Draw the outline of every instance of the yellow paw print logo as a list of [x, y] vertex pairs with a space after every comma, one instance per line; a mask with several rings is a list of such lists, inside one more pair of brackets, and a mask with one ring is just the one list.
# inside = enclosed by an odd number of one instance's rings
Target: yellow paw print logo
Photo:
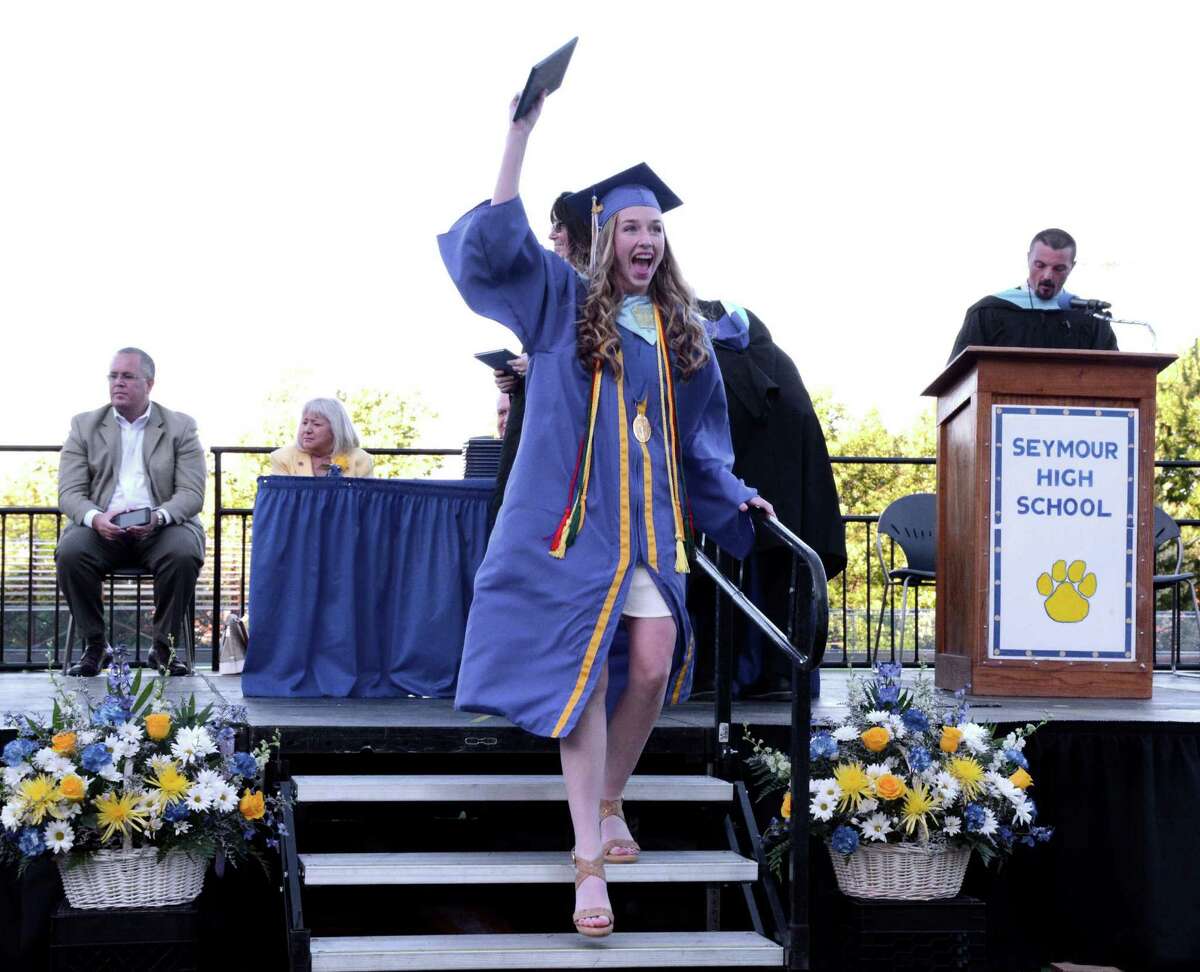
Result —
[[1049, 573], [1043, 572], [1038, 578], [1036, 584], [1038, 593], [1046, 598], [1045, 607], [1048, 616], [1056, 622], [1071, 623], [1082, 621], [1089, 613], [1089, 599], [1095, 594], [1098, 584], [1095, 574], [1087, 571], [1086, 562], [1077, 559], [1068, 566], [1065, 560], [1056, 560]]

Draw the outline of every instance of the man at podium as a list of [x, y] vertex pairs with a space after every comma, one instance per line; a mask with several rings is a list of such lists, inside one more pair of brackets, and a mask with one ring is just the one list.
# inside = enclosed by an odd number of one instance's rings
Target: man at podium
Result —
[[1026, 284], [987, 296], [969, 308], [951, 354], [951, 360], [969, 345], [1042, 348], [1117, 350], [1116, 337], [1109, 323], [1095, 317], [1088, 308], [1072, 306], [1073, 295], [1063, 288], [1075, 263], [1076, 243], [1069, 233], [1052, 227], [1036, 234], [1031, 242], [1027, 260], [1029, 271]]

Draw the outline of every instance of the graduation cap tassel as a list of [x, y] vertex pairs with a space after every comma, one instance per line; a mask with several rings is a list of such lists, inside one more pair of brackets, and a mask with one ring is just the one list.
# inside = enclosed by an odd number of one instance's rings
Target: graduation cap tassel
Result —
[[591, 231], [589, 265], [589, 278], [595, 274], [598, 244], [599, 228], [599, 215], [604, 206], [598, 201], [597, 197], [593, 194], [591, 209]]
[[598, 361], [594, 367], [591, 393], [586, 421], [587, 429], [581, 441], [569, 488], [567, 507], [552, 537], [549, 552], [552, 557], [562, 559], [582, 529], [586, 518], [586, 502], [592, 462], [596, 418], [598, 411], [602, 372], [602, 366]]

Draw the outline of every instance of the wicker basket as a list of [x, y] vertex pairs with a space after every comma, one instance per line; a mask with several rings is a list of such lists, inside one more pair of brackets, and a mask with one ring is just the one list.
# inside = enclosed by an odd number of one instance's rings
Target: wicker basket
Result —
[[828, 848], [839, 889], [846, 895], [861, 898], [879, 898], [909, 900], [924, 900], [955, 897], [961, 889], [970, 855], [970, 849], [940, 845], [912, 844], [876, 844], [862, 845], [848, 857]]
[[67, 867], [65, 861], [58, 859], [59, 869], [66, 896], [71, 906], [80, 909], [99, 909], [176, 906], [190, 902], [198, 896], [203, 886], [207, 863], [204, 859], [178, 851], [171, 852], [160, 862], [155, 847], [125, 850], [101, 849], [73, 867]]

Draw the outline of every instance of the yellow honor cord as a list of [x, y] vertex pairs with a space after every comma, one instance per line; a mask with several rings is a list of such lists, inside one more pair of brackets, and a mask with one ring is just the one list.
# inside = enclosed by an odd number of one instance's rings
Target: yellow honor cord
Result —
[[664, 443], [668, 480], [671, 495], [676, 544], [676, 556], [675, 571], [681, 573], [689, 573], [683, 520], [679, 490], [679, 474], [676, 461], [675, 422], [675, 408], [672, 384], [669, 375], [669, 354], [659, 307], [655, 303], [654, 308], [655, 321], [658, 335], [658, 372], [661, 408], [664, 430]]

